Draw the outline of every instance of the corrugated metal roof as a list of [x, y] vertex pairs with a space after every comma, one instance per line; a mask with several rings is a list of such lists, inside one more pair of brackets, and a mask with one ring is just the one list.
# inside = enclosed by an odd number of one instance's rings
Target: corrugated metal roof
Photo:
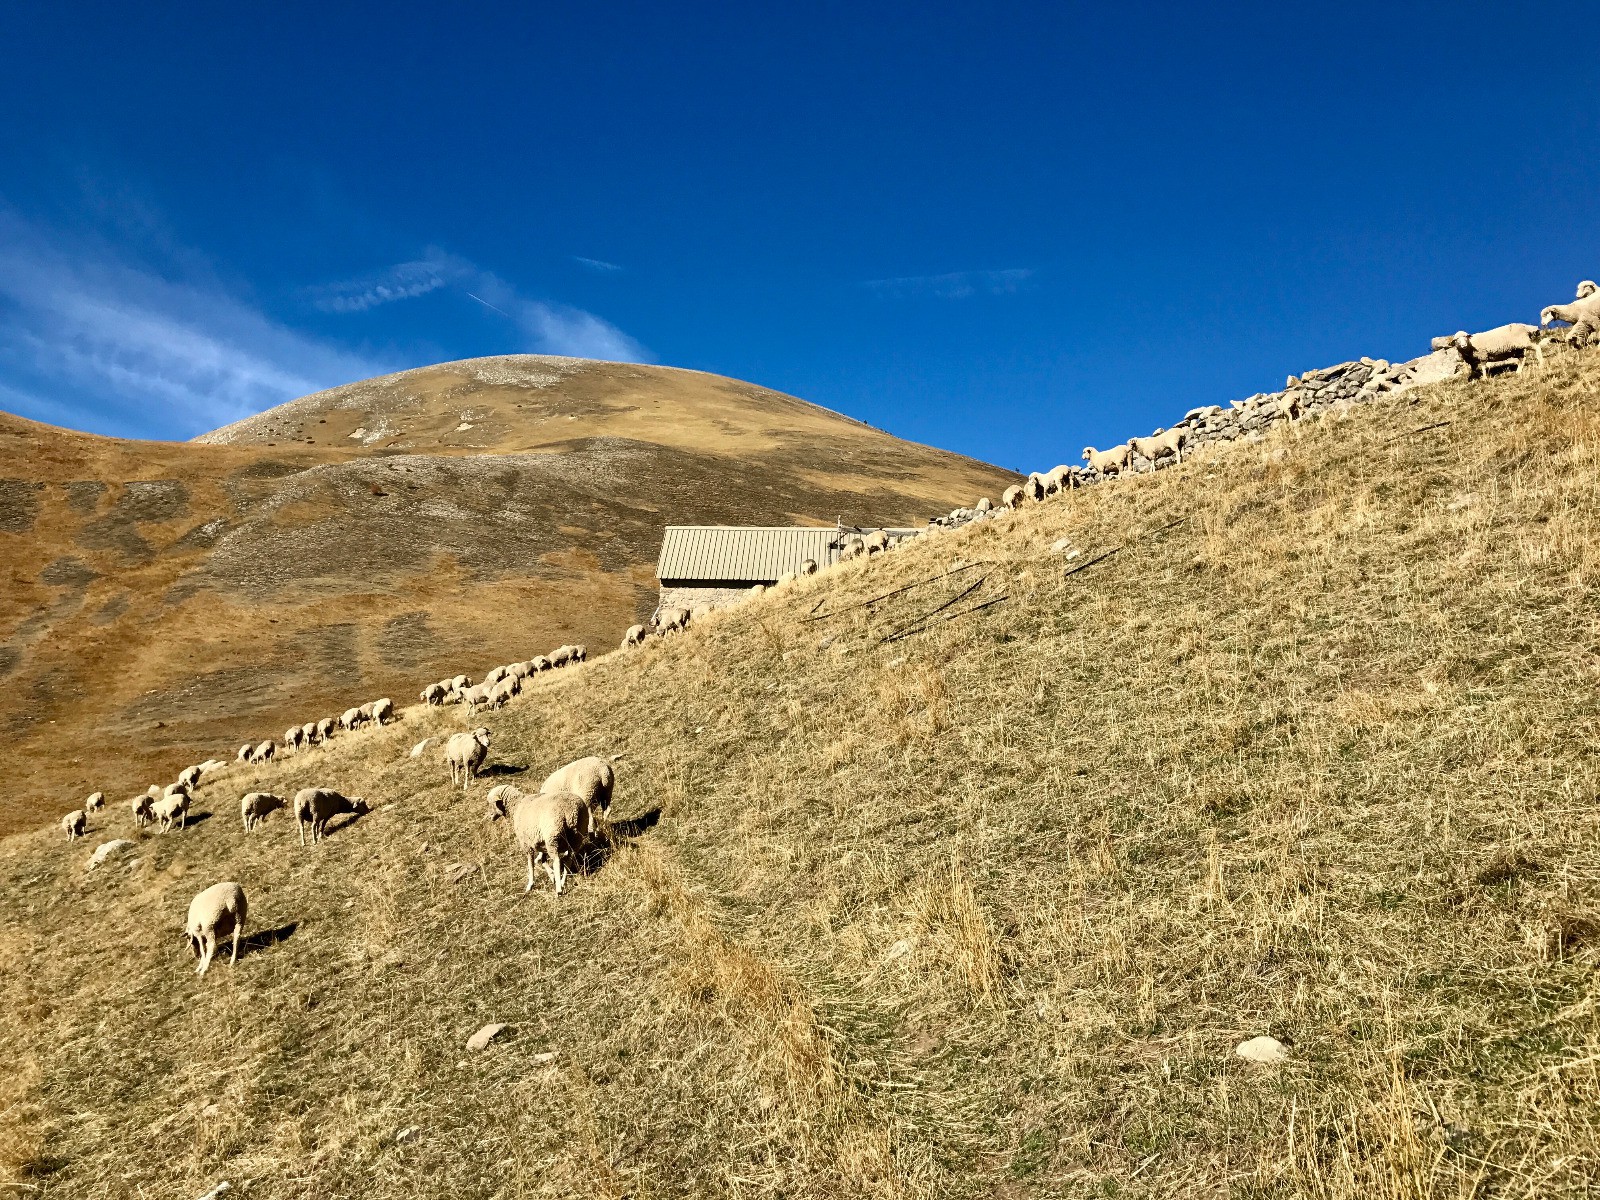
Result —
[[838, 560], [837, 530], [830, 527], [723, 527], [667, 526], [658, 562], [657, 575], [660, 580], [691, 580], [772, 583], [785, 573], [797, 572], [806, 558], [814, 559], [820, 569]]

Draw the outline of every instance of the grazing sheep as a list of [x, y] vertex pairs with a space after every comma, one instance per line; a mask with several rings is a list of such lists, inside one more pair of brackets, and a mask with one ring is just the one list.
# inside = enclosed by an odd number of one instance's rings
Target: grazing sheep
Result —
[[1520, 323], [1510, 323], [1481, 333], [1469, 334], [1464, 330], [1448, 336], [1432, 339], [1431, 346], [1434, 351], [1455, 348], [1467, 367], [1469, 379], [1482, 378], [1493, 367], [1514, 364], [1517, 372], [1522, 370], [1526, 354], [1531, 349], [1543, 366], [1543, 349], [1538, 339], [1539, 327]]
[[494, 668], [485, 675], [482, 681], [483, 684], [492, 687], [505, 678], [508, 673], [508, 668], [504, 666], [500, 666]]
[[188, 909], [185, 932], [191, 952], [199, 961], [195, 974], [204, 975], [222, 938], [232, 935], [231, 965], [236, 965], [239, 942], [247, 914], [247, 898], [239, 884], [230, 881], [214, 884], [194, 897]]
[[1567, 340], [1577, 345], [1586, 345], [1600, 333], [1600, 289], [1594, 281], [1584, 280], [1577, 287], [1575, 300], [1572, 304], [1551, 305], [1542, 310], [1540, 316], [1540, 325], [1548, 325], [1557, 320], [1567, 322], [1571, 327], [1567, 334]]
[[85, 801], [83, 808], [86, 813], [91, 813], [99, 811], [104, 807], [105, 801], [104, 793], [99, 791], [89, 794]]
[[305, 739], [301, 726], [290, 727], [286, 732], [283, 739], [286, 751], [298, 751], [304, 743]]
[[1022, 487], [1025, 495], [1028, 499], [1036, 502], [1043, 500], [1047, 493], [1046, 476], [1038, 472], [1034, 472], [1029, 474]]
[[592, 819], [583, 800], [570, 792], [542, 793], [534, 796], [519, 795], [510, 813], [516, 843], [526, 853], [528, 870], [525, 893], [534, 888], [534, 865], [542, 862], [558, 896], [563, 891], [569, 860], [574, 860], [582, 840], [582, 827], [592, 826]]
[[801, 562], [799, 569], [799, 574], [803, 576], [808, 576], [815, 575], [818, 571], [818, 564], [815, 559], [807, 558]]
[[264, 763], [269, 762], [273, 759], [275, 752], [275, 744], [270, 740], [266, 740], [257, 745], [251, 752], [249, 761], [253, 763]]
[[142, 794], [132, 798], [130, 805], [133, 818], [138, 827], [143, 828], [153, 819], [153, 799], [147, 794]]
[[628, 628], [625, 634], [622, 645], [625, 649], [643, 644], [647, 636], [647, 632], [645, 626], [641, 624], [634, 624]]
[[479, 684], [465, 690], [461, 695], [462, 701], [468, 705], [469, 711], [475, 713], [478, 708], [489, 704], [493, 688], [486, 684]]
[[241, 799], [241, 815], [244, 829], [248, 832], [272, 812], [285, 807], [286, 803], [282, 797], [268, 792], [248, 792]]
[[458, 690], [463, 690], [473, 685], [470, 677], [464, 674], [460, 674], [453, 677], [449, 682], [451, 688]]
[[536, 656], [529, 661], [530, 671], [536, 673], [546, 671], [553, 669], [553, 665], [547, 657], [543, 656]]
[[335, 720], [330, 717], [326, 717], [316, 722], [316, 731], [319, 742], [326, 742], [331, 738], [335, 727]]
[[680, 607], [667, 607], [658, 611], [655, 620], [662, 635], [682, 630], [686, 628], [691, 618], [690, 610]]
[[441, 684], [435, 683], [427, 686], [420, 694], [420, 698], [424, 704], [431, 706], [442, 706], [445, 700], [446, 690]]
[[359, 707], [353, 707], [348, 709], [340, 716], [339, 721], [340, 726], [347, 731], [353, 731], [362, 724], [366, 717]]
[[86, 828], [86, 814], [81, 810], [74, 810], [61, 818], [60, 826], [70, 842], [84, 835]]
[[199, 785], [203, 770], [200, 765], [191, 765], [179, 773], [177, 780], [178, 784], [191, 790]]
[[1021, 504], [1024, 497], [1024, 488], [1020, 485], [1011, 485], [1002, 494], [1002, 505], [1009, 510], [1016, 510]]
[[245, 762], [249, 761], [251, 753], [254, 748], [253, 744], [247, 744], [240, 747], [236, 755], [236, 762]]
[[594, 833], [594, 811], [597, 807], [601, 816], [608, 814], [615, 785], [615, 771], [607, 759], [592, 755], [569, 763], [549, 775], [540, 786], [540, 793], [569, 792], [576, 795], [584, 802], [590, 818], [587, 832]]
[[513, 677], [508, 677], [503, 679], [491, 689], [485, 702], [488, 707], [497, 709], [502, 707], [520, 692], [520, 681]]
[[175, 819], [178, 823], [178, 827], [182, 830], [186, 828], [186, 819], [190, 804], [190, 798], [187, 792], [183, 791], [166, 796], [152, 803], [151, 810], [152, 818], [161, 822], [163, 833], [169, 832]]
[[308, 748], [317, 741], [317, 723], [313, 721], [301, 726], [302, 738], [303, 744]]
[[1091, 446], [1083, 448], [1082, 456], [1090, 468], [1097, 471], [1102, 475], [1119, 475], [1128, 466], [1130, 459], [1130, 447], [1126, 443], [1104, 451], [1098, 450]]
[[168, 798], [178, 795], [183, 795], [192, 799], [192, 790], [186, 783], [179, 782], [167, 786], [158, 798]]
[[386, 724], [394, 716], [394, 705], [390, 698], [385, 697], [373, 702], [373, 720], [380, 726]]
[[867, 535], [865, 539], [866, 552], [869, 556], [874, 554], [887, 552], [890, 547], [888, 534], [884, 530], [878, 529]]
[[532, 672], [528, 662], [518, 662], [508, 665], [507, 670], [509, 675], [520, 680], [526, 679]]
[[587, 647], [582, 644], [575, 644], [572, 649], [572, 661], [575, 663], [582, 663], [586, 661], [587, 657]]
[[302, 846], [306, 846], [306, 828], [310, 826], [313, 845], [323, 839], [328, 821], [336, 815], [347, 813], [359, 816], [369, 811], [369, 805], [361, 797], [347, 797], [332, 789], [322, 788], [305, 788], [296, 793], [292, 804]]
[[1182, 449], [1187, 440], [1187, 433], [1182, 428], [1174, 428], [1159, 432], [1147, 438], [1130, 438], [1129, 447], [1131, 451], [1147, 459], [1154, 465], [1163, 457], [1172, 456], [1177, 464], [1182, 464]]
[[452, 735], [446, 744], [446, 760], [451, 772], [452, 787], [457, 782], [458, 772], [463, 791], [467, 790], [471, 780], [486, 760], [491, 738], [490, 730], [481, 726], [468, 733], [459, 733]]
[[[866, 556], [867, 552], [865, 538], [853, 535], [845, 539], [841, 551], [841, 560], [849, 560]], [[763, 586], [758, 584], [757, 588]]]

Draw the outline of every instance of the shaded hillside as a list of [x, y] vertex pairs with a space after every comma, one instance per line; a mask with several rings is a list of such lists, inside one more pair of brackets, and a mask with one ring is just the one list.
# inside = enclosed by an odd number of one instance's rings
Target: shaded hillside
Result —
[[[200, 824], [164, 836], [136, 832], [117, 808], [74, 848], [51, 829], [0, 844], [0, 1062], [0, 1151], [31, 1195], [197, 1195], [226, 1178], [246, 1196], [1017, 1196], [1438, 1198], [1591, 1196], [1600, 1171], [1600, 1023], [1593, 990], [1600, 945], [1600, 620], [1589, 584], [1600, 567], [1600, 361], [1543, 374], [1432, 387], [1187, 459], [1181, 467], [1079, 492], [828, 572], [645, 647], [538, 680], [490, 724], [495, 771], [462, 796], [435, 752], [409, 758], [412, 743], [470, 723], [462, 710], [406, 711], [399, 726], [350, 736], [269, 769], [227, 767], [199, 793]], [[484, 792], [590, 753], [618, 753], [617, 850], [556, 900], [547, 884], [523, 898], [522, 865], [503, 825], [483, 821]], [[368, 795], [379, 807], [304, 851], [281, 813], [247, 837], [235, 816], [242, 791], [310, 784]], [[253, 936], [239, 961], [196, 980], [177, 934], [190, 896], [224, 878], [250, 892]], [[1288, 1046], [1280, 1067], [1241, 1061], [1234, 1046], [1262, 1034]], [[127, 858], [86, 874], [89, 848], [112, 834], [137, 841]], [[488, 1021], [513, 1028], [482, 1054], [462, 1047]]]
[[12, 785], [0, 802], [0, 833], [25, 826], [44, 797], [51, 808], [93, 790], [132, 793], [217, 749], [342, 710], [352, 696], [409, 698], [429, 679], [463, 670], [476, 674], [514, 647], [524, 659], [570, 640], [605, 649], [655, 605], [654, 560], [665, 523], [909, 523], [1004, 488], [1012, 476], [969, 459], [909, 443], [790, 397], [703, 373], [530, 356], [443, 364], [307, 397], [188, 444], [132, 442], [88, 436], [0, 415], [0, 549], [6, 577], [0, 610], [0, 766]]

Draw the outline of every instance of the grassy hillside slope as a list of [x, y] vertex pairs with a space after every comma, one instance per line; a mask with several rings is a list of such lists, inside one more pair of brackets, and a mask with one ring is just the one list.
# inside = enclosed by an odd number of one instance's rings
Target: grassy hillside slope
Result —
[[702, 372], [516, 355], [428, 367], [305, 397], [191, 443], [134, 442], [85, 435], [0, 415], [0, 769], [10, 785], [0, 800], [0, 836], [26, 826], [33, 805], [74, 803], [93, 790], [130, 793], [204, 758], [384, 694], [403, 701], [432, 679], [546, 652], [567, 641], [608, 648], [655, 606], [654, 563], [666, 523], [915, 523], [984, 494], [998, 495], [1013, 477], [983, 463], [904, 441], [790, 396]]
[[[0, 1154], [31, 1196], [194, 1195], [227, 1178], [244, 1197], [411, 1196], [1583, 1196], [1600, 1176], [1600, 1047], [1594, 971], [1600, 940], [1600, 629], [1590, 585], [1600, 564], [1600, 361], [1534, 377], [1429, 388], [1148, 477], [1088, 490], [817, 577], [664, 641], [540, 681], [490, 724], [499, 773], [452, 793], [437, 754], [408, 758], [414, 741], [468, 723], [462, 711], [424, 712], [263, 771], [229, 767], [201, 796], [212, 817], [167, 836], [133, 835], [118, 808], [78, 847], [43, 831], [0, 844], [0, 1062]], [[616, 850], [563, 896], [521, 893], [521, 867], [504, 826], [483, 820], [484, 791], [591, 752], [620, 753]], [[223, 878], [249, 890], [255, 935], [240, 962], [195, 979], [178, 936], [189, 896]], [[240, 793], [340, 785], [384, 805], [304, 851], [281, 814], [247, 837], [236, 824]], [[87, 850], [108, 833], [139, 837], [135, 861], [85, 874]], [[1244, 1063], [1233, 1046], [1263, 1032], [1290, 1044], [1283, 1066]], [[481, 1054], [462, 1044], [490, 1020], [516, 1030]], [[946, 601], [923, 632], [892, 639]]]

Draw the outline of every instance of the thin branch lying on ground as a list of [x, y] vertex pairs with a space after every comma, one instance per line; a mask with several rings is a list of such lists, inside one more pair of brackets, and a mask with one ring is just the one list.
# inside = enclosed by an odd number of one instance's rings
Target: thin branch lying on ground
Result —
[[895, 630], [885, 637], [882, 641], [889, 641], [905, 631], [922, 624], [935, 615], [957, 603], [983, 585], [986, 580], [987, 576], [983, 576], [959, 593], [933, 609], [919, 616], [907, 624]]
[[1123, 548], [1119, 546], [1103, 553], [1077, 566], [1068, 569], [1063, 572], [1063, 578], [1071, 576], [1103, 561], [1118, 553]]
[[1419, 434], [1447, 427], [1454, 423], [1451, 421], [1442, 421], [1415, 429], [1388, 439], [1382, 443], [1385, 447], [1406, 440]]
[[981, 560], [951, 570], [904, 586], [878, 596], [852, 604], [832, 612], [807, 617], [807, 621], [818, 621], [830, 618], [855, 609], [868, 606], [940, 579], [972, 569], [979, 566], [988, 565], [987, 560]]
[[880, 644], [901, 640], [925, 631], [942, 622], [951, 620], [987, 609], [1008, 599], [1008, 595], [1002, 595], [983, 602], [970, 608], [946, 615], [935, 621], [928, 622], [881, 639]]

